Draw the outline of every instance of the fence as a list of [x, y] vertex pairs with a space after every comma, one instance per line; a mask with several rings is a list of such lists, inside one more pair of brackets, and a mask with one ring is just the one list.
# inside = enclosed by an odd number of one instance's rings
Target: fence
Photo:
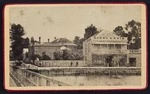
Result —
[[49, 77], [42, 75], [38, 73], [34, 72], [21, 68], [14, 66], [10, 66], [10, 72], [11, 76], [13, 76], [17, 82], [21, 84], [23, 86], [69, 86], [69, 85], [64, 83], [60, 81], [55, 80]]

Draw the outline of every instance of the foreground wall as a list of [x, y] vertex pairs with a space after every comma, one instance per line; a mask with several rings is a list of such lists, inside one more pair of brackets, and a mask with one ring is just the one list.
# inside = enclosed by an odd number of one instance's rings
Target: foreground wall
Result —
[[85, 62], [81, 60], [43, 60], [41, 61], [35, 61], [35, 63], [34, 64], [40, 67], [82, 67], [86, 66]]

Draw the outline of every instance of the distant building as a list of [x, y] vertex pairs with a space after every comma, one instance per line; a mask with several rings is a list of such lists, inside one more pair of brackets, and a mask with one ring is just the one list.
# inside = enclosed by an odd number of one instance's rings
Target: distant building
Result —
[[[119, 66], [123, 67], [127, 66], [131, 66], [135, 67], [135, 66], [139, 67], [140, 65], [140, 54], [138, 50], [138, 53], [135, 52], [131, 53], [127, 48], [127, 37], [122, 37], [118, 36], [112, 32], [107, 31], [103, 30], [101, 30], [101, 31], [97, 33], [91, 37], [84, 41], [83, 46], [83, 52], [85, 64], [86, 62], [88, 66], [93, 66], [110, 67], [115, 67]], [[136, 55], [132, 55], [135, 54], [136, 53]]]
[[42, 44], [41, 39], [39, 36], [39, 41], [34, 41], [34, 39], [31, 40], [31, 42], [29, 50], [30, 54], [32, 53], [33, 54], [37, 54], [41, 56], [42, 56], [43, 53], [47, 55], [52, 59], [54, 59], [54, 52], [61, 51], [62, 49], [60, 48], [65, 46], [67, 49], [68, 50], [72, 52], [75, 52], [76, 50], [76, 44], [75, 44], [71, 41], [66, 38], [54, 38], [54, 40], [50, 42], [49, 43], [49, 39], [48, 38], [48, 42], [43, 42]]
[[141, 67], [141, 49], [135, 50], [137, 49], [134, 49], [130, 50], [132, 49], [128, 50], [128, 62], [130, 67]]

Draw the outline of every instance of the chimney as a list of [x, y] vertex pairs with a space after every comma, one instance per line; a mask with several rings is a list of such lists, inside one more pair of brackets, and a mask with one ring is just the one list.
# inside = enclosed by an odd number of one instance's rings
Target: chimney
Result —
[[48, 38], [48, 42], [49, 44], [49, 40]]
[[39, 44], [41, 44], [41, 37], [39, 37]]

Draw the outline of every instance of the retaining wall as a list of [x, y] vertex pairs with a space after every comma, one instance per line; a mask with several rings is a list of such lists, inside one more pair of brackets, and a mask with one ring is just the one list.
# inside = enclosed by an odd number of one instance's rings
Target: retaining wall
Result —
[[77, 68], [73, 67], [75, 68], [52, 68], [46, 69], [42, 68], [38, 70], [39, 72], [40, 73], [48, 76], [51, 75], [91, 75], [89, 74], [96, 75], [114, 75], [112, 74], [119, 75], [141, 75], [141, 68], [124, 67], [115, 67], [117, 68], [113, 67], [83, 67], [81, 68], [77, 67], [79, 68], [75, 67]]
[[81, 60], [41, 60], [40, 61], [36, 61], [33, 63], [37, 66], [42, 67], [81, 67], [86, 66], [85, 62]]

